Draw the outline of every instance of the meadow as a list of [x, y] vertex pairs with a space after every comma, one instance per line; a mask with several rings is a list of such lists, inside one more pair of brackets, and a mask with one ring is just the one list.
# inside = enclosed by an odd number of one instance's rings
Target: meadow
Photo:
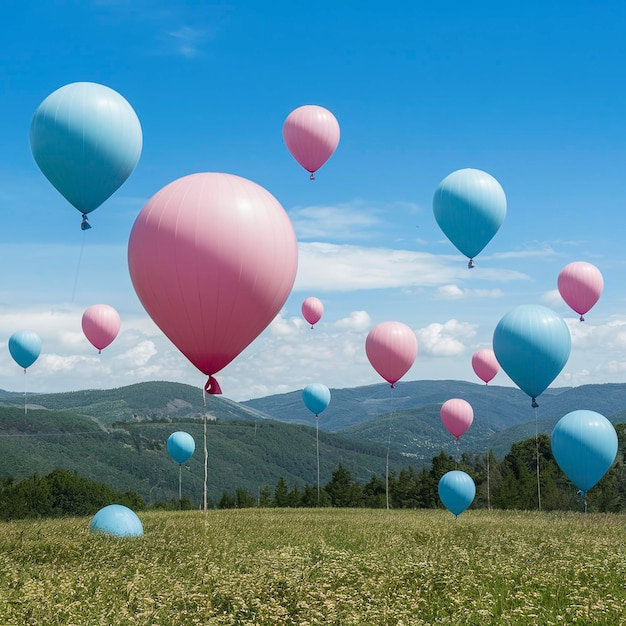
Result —
[[626, 624], [626, 516], [611, 514], [556, 513], [468, 510], [457, 519], [445, 510], [394, 511], [357, 509], [244, 509], [234, 510], [139, 513], [145, 530], [142, 538], [124, 539], [89, 533], [90, 518], [6, 522], [0, 525], [0, 622], [5, 625], [160, 625], [333, 624], [337, 625], [504, 624]]

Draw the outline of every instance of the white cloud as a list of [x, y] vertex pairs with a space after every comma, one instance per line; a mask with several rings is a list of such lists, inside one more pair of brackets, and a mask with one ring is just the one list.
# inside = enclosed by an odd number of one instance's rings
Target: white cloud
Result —
[[476, 329], [475, 325], [453, 319], [442, 323], [432, 323], [425, 327], [417, 331], [419, 350], [425, 354], [440, 357], [446, 357], [455, 356], [464, 352], [467, 348], [466, 342], [472, 339], [476, 334]]
[[488, 298], [498, 298], [504, 295], [502, 290], [497, 288], [491, 289], [463, 289], [454, 284], [439, 286], [435, 293], [435, 297], [445, 300], [461, 299], [474, 297], [483, 299]]
[[187, 26], [181, 26], [174, 31], [167, 33], [175, 41], [175, 48], [179, 54], [187, 58], [195, 58], [200, 52], [200, 47], [207, 37], [207, 33], [203, 30]]
[[351, 331], [362, 332], [371, 327], [371, 319], [369, 315], [366, 311], [352, 311], [349, 316], [336, 321], [334, 324], [334, 328], [345, 331]]
[[435, 287], [460, 280], [495, 280], [499, 281], [528, 280], [526, 275], [518, 271], [486, 268], [470, 270], [474, 273], [470, 276], [465, 263], [459, 261], [459, 257], [438, 255], [422, 252], [384, 248], [372, 248], [316, 242], [299, 244], [299, 265], [294, 290], [342, 291], [410, 287]]

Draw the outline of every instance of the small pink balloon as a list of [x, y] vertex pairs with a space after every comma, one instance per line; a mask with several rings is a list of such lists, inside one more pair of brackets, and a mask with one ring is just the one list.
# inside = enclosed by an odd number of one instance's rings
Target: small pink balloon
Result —
[[117, 311], [111, 306], [104, 304], [96, 304], [87, 308], [83, 314], [81, 322], [83, 333], [92, 345], [97, 349], [99, 353], [105, 348], [112, 343], [119, 333], [120, 325], [120, 317]]
[[580, 321], [584, 321], [584, 315], [596, 304], [602, 293], [604, 285], [603, 277], [598, 268], [588, 262], [578, 261], [566, 265], [559, 274], [557, 282], [559, 292], [570, 308], [580, 315]]
[[323, 107], [316, 105], [304, 105], [291, 112], [286, 119], [283, 125], [283, 138], [288, 149], [292, 155], [302, 167], [311, 173], [310, 179], [314, 179], [314, 174], [331, 157], [338, 145], [340, 137], [340, 130], [338, 122], [332, 113]]
[[475, 373], [487, 385], [495, 376], [499, 370], [499, 364], [492, 349], [485, 348], [477, 351], [472, 358], [472, 366]]
[[366, 339], [365, 348], [368, 359], [373, 367], [381, 377], [391, 384], [392, 388], [412, 366], [415, 361], [418, 350], [418, 343], [414, 332], [406, 325], [400, 322], [387, 321], [379, 324], [371, 329]]
[[458, 440], [460, 436], [464, 434], [471, 425], [474, 417], [473, 410], [470, 404], [466, 401], [462, 399], [454, 398], [443, 403], [440, 412], [441, 420], [448, 431]]
[[317, 297], [309, 297], [304, 300], [301, 308], [302, 314], [305, 320], [311, 325], [311, 329], [313, 329], [315, 324], [321, 319], [324, 309], [323, 303]]
[[292, 288], [297, 268], [297, 241], [289, 217], [275, 197], [262, 187], [244, 178], [226, 173], [197, 173], [176, 180], [158, 191], [141, 210], [132, 228], [128, 246], [128, 260], [131, 279], [139, 299], [152, 319], [194, 366], [208, 376], [205, 390], [210, 393], [222, 393], [214, 375], [241, 353], [271, 322], [284, 304]]

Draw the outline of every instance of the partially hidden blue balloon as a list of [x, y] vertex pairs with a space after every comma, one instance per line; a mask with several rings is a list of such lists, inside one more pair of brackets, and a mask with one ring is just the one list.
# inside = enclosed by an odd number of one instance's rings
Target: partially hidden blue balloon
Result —
[[118, 504], [113, 504], [100, 509], [94, 516], [90, 524], [90, 531], [93, 533], [101, 533], [112, 536], [121, 537], [139, 537], [143, 535], [143, 527], [141, 522], [137, 515], [129, 508]]
[[536, 406], [536, 398], [547, 388], [563, 369], [569, 357], [571, 348], [571, 336], [565, 321], [549, 308], [539, 305], [520, 305], [508, 313], [498, 322], [493, 335], [493, 349], [498, 362], [502, 368], [521, 390], [532, 398], [533, 406]]
[[489, 174], [480, 170], [468, 168], [453, 172], [443, 179], [436, 189], [433, 200], [433, 210], [436, 221], [445, 235], [460, 252], [470, 259], [469, 267], [473, 267], [473, 258], [481, 252], [498, 231], [506, 215], [507, 204], [504, 192], [498, 181]]
[[96, 209], [120, 187], [134, 170], [142, 150], [142, 131], [137, 115], [131, 106], [120, 94], [106, 86], [89, 82], [76, 82], [64, 86], [50, 94], [38, 107], [31, 122], [30, 131], [30, 145], [33, 156], [42, 172], [49, 181], [83, 216], [83, 229], [89, 228], [85, 215]]
[[330, 402], [331, 396], [329, 389], [325, 385], [317, 383], [307, 385], [303, 390], [302, 395], [303, 401], [308, 410], [309, 410], [317, 416], [326, 409]]
[[42, 345], [39, 335], [32, 331], [26, 330], [21, 330], [12, 334], [8, 342], [8, 348], [11, 355], [16, 363], [26, 370], [29, 367], [36, 361], [40, 354]]
[[582, 495], [596, 484], [604, 475], [614, 462], [618, 448], [618, 438], [614, 427], [609, 420], [599, 413], [588, 410], [575, 410], [562, 417], [553, 429], [551, 440], [552, 451], [559, 466], [580, 491]]
[[170, 435], [167, 441], [167, 451], [175, 462], [181, 465], [187, 461], [193, 454], [195, 450], [195, 442], [193, 438], [189, 433], [182, 431], [177, 431]]
[[452, 470], [443, 475], [440, 480], [438, 486], [438, 492], [441, 500], [445, 507], [457, 517], [468, 508], [473, 501], [476, 493], [476, 488], [473, 479], [465, 472], [458, 470]]

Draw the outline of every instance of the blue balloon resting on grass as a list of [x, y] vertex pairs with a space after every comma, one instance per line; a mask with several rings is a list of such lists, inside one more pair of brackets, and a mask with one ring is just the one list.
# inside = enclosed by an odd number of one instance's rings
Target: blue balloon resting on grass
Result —
[[113, 504], [100, 509], [94, 516], [90, 524], [90, 531], [93, 533], [101, 533], [118, 537], [138, 537], [143, 536], [143, 528], [141, 522], [136, 514], [130, 509], [122, 505]]
[[177, 431], [170, 435], [167, 441], [167, 448], [168, 452], [174, 461], [180, 465], [186, 462], [193, 454], [195, 450], [195, 442], [193, 438], [189, 433], [182, 431]]
[[614, 462], [618, 448], [618, 438], [614, 427], [609, 420], [599, 413], [588, 410], [575, 410], [562, 417], [553, 429], [551, 440], [551, 448], [558, 465], [562, 470], [581, 492], [581, 497], [602, 478]]
[[438, 486], [438, 492], [441, 500], [445, 507], [457, 517], [471, 504], [475, 497], [476, 489], [473, 479], [465, 472], [458, 470], [454, 470], [448, 472], [441, 477]]

